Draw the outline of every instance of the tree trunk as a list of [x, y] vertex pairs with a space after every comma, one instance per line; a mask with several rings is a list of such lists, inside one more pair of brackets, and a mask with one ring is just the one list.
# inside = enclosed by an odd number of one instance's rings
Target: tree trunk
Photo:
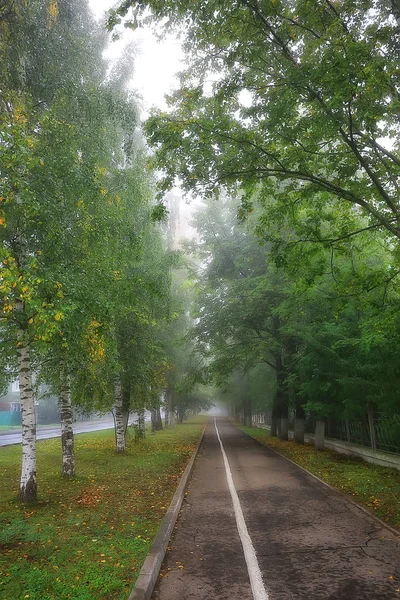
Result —
[[159, 431], [163, 430], [162, 418], [161, 414], [161, 410], [160, 405], [156, 410], [156, 416], [157, 430]]
[[278, 401], [280, 408], [279, 432], [278, 435], [281, 440], [288, 440], [288, 396], [286, 390], [282, 387], [278, 392]]
[[280, 428], [280, 432], [279, 436], [281, 440], [288, 440], [288, 423], [289, 425], [288, 418], [286, 417], [282, 417], [281, 419]]
[[251, 400], [250, 398], [246, 398], [243, 402], [244, 412], [244, 424], [247, 428], [252, 426], [252, 405]]
[[168, 398], [166, 394], [165, 393], [164, 410], [164, 415], [165, 413], [164, 422], [164, 426], [165, 428], [169, 427], [169, 422], [170, 416]]
[[141, 437], [144, 438], [145, 436], [145, 412], [143, 408], [138, 410], [138, 428], [141, 433]]
[[75, 472], [74, 449], [73, 417], [71, 401], [70, 376], [65, 367], [62, 363], [61, 368], [61, 385], [59, 403], [61, 424], [62, 464], [62, 476], [68, 478], [75, 477]]
[[185, 412], [183, 408], [178, 407], [177, 412], [177, 416], [179, 424], [182, 424], [185, 416]]
[[294, 421], [294, 441], [298, 444], [304, 444], [305, 426], [305, 420], [300, 418], [296, 417]]
[[277, 437], [278, 435], [278, 423], [280, 419], [280, 413], [279, 408], [276, 401], [276, 396], [275, 396], [273, 405], [272, 409], [271, 422], [271, 426], [270, 433], [271, 437]]
[[130, 409], [130, 387], [129, 383], [122, 387], [122, 407], [124, 432], [125, 440], [126, 444], [126, 438], [129, 419]]
[[115, 427], [116, 447], [116, 451], [119, 453], [124, 452], [126, 447], [125, 444], [125, 434], [123, 412], [123, 401], [121, 380], [118, 376], [115, 381], [114, 394], [114, 417]]
[[167, 400], [166, 404], [168, 411], [168, 418], [169, 426], [172, 427], [176, 424], [176, 420], [175, 409], [176, 405], [175, 398], [175, 393], [173, 389], [168, 388], [167, 393]]
[[317, 419], [316, 421], [315, 432], [315, 438], [314, 443], [315, 449], [320, 450], [324, 450], [325, 432], [325, 420], [323, 419]]
[[305, 422], [305, 412], [303, 407], [300, 403], [301, 401], [296, 394], [295, 403], [295, 409], [294, 434], [294, 441], [299, 444], [304, 444]]
[[36, 420], [30, 356], [30, 350], [29, 345], [23, 342], [24, 332], [20, 330], [18, 337], [20, 346], [17, 349], [20, 395], [22, 407], [22, 465], [19, 495], [22, 502], [33, 502], [37, 500], [36, 458]]
[[156, 409], [152, 409], [150, 410], [151, 416], [151, 429], [152, 433], [156, 432], [157, 430], [157, 420]]

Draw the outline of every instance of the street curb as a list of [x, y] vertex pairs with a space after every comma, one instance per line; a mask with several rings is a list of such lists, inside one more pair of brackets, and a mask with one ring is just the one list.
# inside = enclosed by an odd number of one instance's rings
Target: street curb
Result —
[[273, 452], [299, 468], [322, 484], [327, 487], [338, 495], [346, 502], [347, 502], [363, 512], [369, 517], [374, 520], [394, 534], [398, 537], [400, 537], [400, 532], [388, 524], [383, 521], [372, 513], [366, 508], [353, 500], [336, 488], [321, 479], [294, 461], [272, 448], [263, 444], [258, 440], [254, 438], [249, 434], [245, 432], [238, 427], [240, 431], [265, 448], [267, 448]]
[[152, 594], [166, 553], [167, 547], [185, 496], [185, 492], [188, 486], [189, 480], [193, 470], [196, 458], [203, 440], [206, 425], [205, 425], [198, 443], [181, 478], [180, 482], [166, 513], [148, 554], [141, 569], [137, 580], [128, 599], [129, 600], [150, 600]]

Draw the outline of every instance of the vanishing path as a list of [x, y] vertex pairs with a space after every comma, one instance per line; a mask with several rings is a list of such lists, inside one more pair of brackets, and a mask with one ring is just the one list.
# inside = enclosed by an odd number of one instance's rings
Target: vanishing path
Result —
[[[73, 424], [74, 433], [77, 434], [113, 428], [114, 424], [112, 417], [111, 419], [101, 419], [86, 421], [78, 421]], [[52, 426], [37, 427], [37, 440], [53, 438], [61, 436], [61, 425], [56, 425]], [[4, 432], [0, 432], [0, 446], [20, 444], [22, 440], [22, 434], [20, 429], [16, 431]]]
[[[400, 538], [338, 494], [322, 484], [296, 466], [254, 441], [228, 422], [222, 419], [216, 421], [221, 443], [218, 438], [214, 420], [209, 422], [186, 499], [183, 505], [153, 598], [159, 600], [324, 600], [400, 600]], [[234, 490], [229, 489], [227, 467], [231, 471]], [[224, 461], [222, 448], [227, 455]]]

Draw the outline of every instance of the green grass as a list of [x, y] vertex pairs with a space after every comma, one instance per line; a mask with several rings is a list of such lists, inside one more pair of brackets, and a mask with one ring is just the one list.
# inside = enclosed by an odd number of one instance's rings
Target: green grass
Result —
[[381, 519], [392, 526], [400, 529], [400, 472], [395, 469], [377, 466], [356, 458], [349, 457], [331, 450], [317, 451], [310, 445], [299, 445], [291, 441], [283, 441], [269, 435], [268, 430], [256, 428], [240, 427], [243, 431], [263, 444], [276, 450], [317, 476], [368, 509]]
[[38, 442], [38, 478], [39, 500], [34, 506], [22, 505], [17, 500], [21, 455], [21, 446], [0, 447], [0, 597], [5, 600], [66, 600], [112, 600], [126, 599], [173, 495], [185, 467], [195, 447], [206, 419], [198, 416], [187, 423], [148, 436], [137, 443], [130, 436], [127, 452], [118, 456], [114, 450], [114, 431], [104, 431], [79, 435], [75, 437], [77, 477], [70, 481], [62, 479], [59, 474], [61, 465], [60, 439], [54, 439]]

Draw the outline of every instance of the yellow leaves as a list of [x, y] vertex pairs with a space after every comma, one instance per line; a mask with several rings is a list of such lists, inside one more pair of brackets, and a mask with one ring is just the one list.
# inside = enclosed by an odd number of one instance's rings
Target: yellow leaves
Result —
[[0, 217], [0, 225], [2, 226], [6, 226], [6, 221], [4, 217]]
[[97, 167], [97, 169], [96, 169], [98, 174], [102, 176], [106, 176], [107, 172], [107, 169], [103, 167]]
[[56, 321], [61, 321], [64, 317], [62, 313], [61, 312], [57, 312], [59, 313], [56, 313], [54, 317]]
[[115, 270], [112, 273], [112, 278], [116, 281], [120, 280], [121, 275], [120, 272], [121, 271]]
[[16, 106], [14, 109], [13, 113], [13, 117], [15, 122], [20, 124], [24, 124], [28, 122], [28, 120], [25, 114], [20, 106]]
[[27, 146], [30, 148], [32, 148], [34, 145], [34, 140], [31, 138], [27, 138], [26, 141]]
[[101, 194], [101, 195], [105, 196], [108, 192], [109, 191], [105, 188], [100, 188], [100, 190], [99, 190]]
[[93, 363], [98, 362], [103, 362], [106, 355], [104, 338], [101, 333], [97, 331], [102, 325], [98, 322], [94, 320], [89, 324], [85, 337], [87, 342], [89, 355]]
[[59, 14], [59, 10], [58, 1], [56, 0], [50, 0], [48, 8], [48, 26], [51, 27], [57, 22]]

